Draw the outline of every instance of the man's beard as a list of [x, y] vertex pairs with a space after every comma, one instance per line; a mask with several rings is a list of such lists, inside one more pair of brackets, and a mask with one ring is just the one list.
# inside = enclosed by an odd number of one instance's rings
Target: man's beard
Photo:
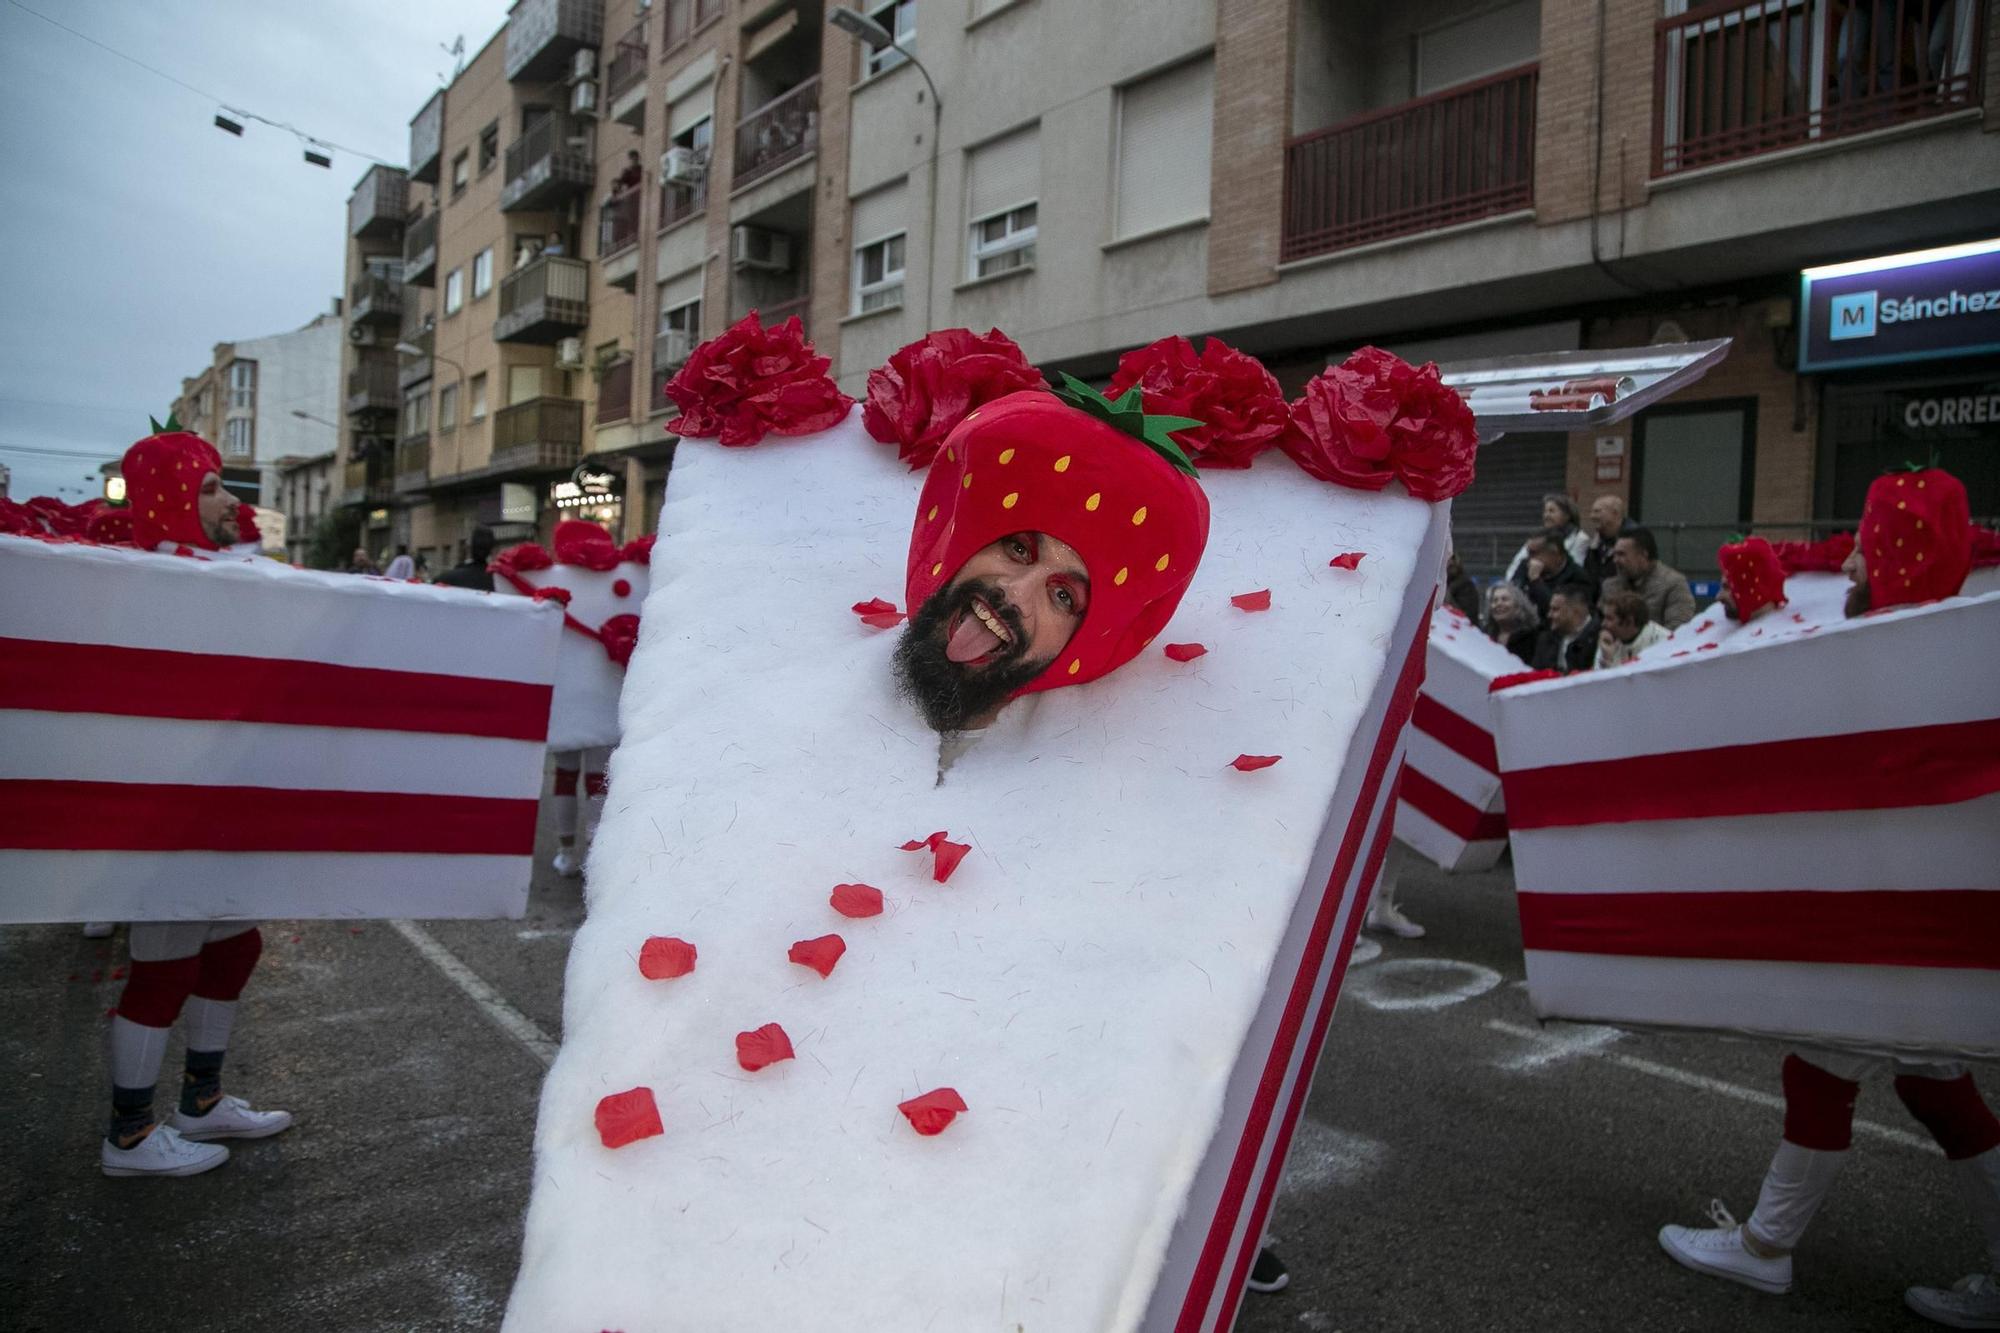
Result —
[[[1020, 617], [999, 589], [973, 580], [939, 589], [918, 609], [903, 632], [894, 654], [894, 667], [901, 693], [920, 711], [931, 728], [943, 734], [963, 730], [969, 721], [985, 716], [1044, 670], [1052, 659], [1028, 660], [1027, 635]], [[956, 663], [946, 655], [947, 628], [961, 615], [970, 616], [973, 598], [980, 598], [1013, 636], [990, 660], [974, 663]]]
[[1868, 584], [1853, 584], [1847, 591], [1844, 601], [1844, 618], [1853, 618], [1866, 614], [1871, 608], [1870, 588]]

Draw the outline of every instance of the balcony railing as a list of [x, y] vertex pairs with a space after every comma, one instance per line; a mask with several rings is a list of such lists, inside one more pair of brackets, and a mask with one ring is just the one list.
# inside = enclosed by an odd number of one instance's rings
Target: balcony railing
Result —
[[809, 293], [782, 302], [761, 304], [759, 308], [761, 320], [766, 327], [772, 327], [795, 315], [800, 319], [806, 337], [810, 338], [810, 310], [811, 298]]
[[589, 188], [594, 173], [588, 149], [587, 124], [552, 114], [541, 118], [506, 149], [504, 182], [499, 205], [502, 211], [545, 210]]
[[405, 230], [403, 254], [404, 258], [404, 281], [412, 285], [429, 287], [435, 285], [438, 235], [440, 214], [433, 210], [409, 223]]
[[584, 402], [576, 399], [537, 397], [499, 410], [494, 416], [492, 460], [485, 472], [496, 474], [574, 469], [582, 454]]
[[341, 501], [343, 505], [384, 504], [394, 497], [394, 485], [383, 464], [372, 458], [350, 459], [344, 466]]
[[1957, 111], [1981, 105], [1982, 14], [1989, 6], [1970, 0], [1779, 0], [1718, 0], [1656, 22], [1654, 175], [1663, 175]]
[[631, 29], [618, 43], [606, 72], [606, 104], [613, 103], [623, 94], [645, 80], [648, 62], [648, 48], [644, 20]]
[[381, 410], [395, 411], [400, 408], [402, 399], [398, 379], [398, 368], [393, 356], [365, 354], [363, 359], [349, 371], [344, 406], [348, 415]]
[[368, 273], [357, 279], [350, 289], [349, 318], [356, 324], [399, 325], [403, 306], [403, 288], [400, 280], [383, 273]]
[[401, 230], [406, 216], [407, 176], [401, 168], [376, 165], [366, 173], [348, 200], [349, 235], [356, 238], [370, 238], [390, 235]]
[[664, 230], [701, 214], [705, 210], [707, 186], [705, 178], [692, 184], [663, 181], [660, 187], [660, 212], [659, 229]]
[[440, 88], [410, 122], [409, 158], [410, 162], [409, 179], [421, 183], [434, 184], [439, 180], [443, 129], [444, 91]]
[[499, 314], [493, 329], [494, 340], [550, 344], [562, 337], [581, 332], [588, 323], [588, 263], [565, 257], [542, 256], [501, 281], [499, 296]]
[[599, 381], [596, 414], [597, 425], [602, 425], [629, 420], [631, 416], [635, 363], [631, 357], [627, 357], [606, 367]]
[[598, 254], [600, 260], [614, 256], [636, 245], [639, 237], [642, 191], [635, 186], [600, 206]]
[[813, 77], [746, 116], [737, 128], [734, 187], [741, 188], [776, 171], [816, 150], [819, 76]]
[[1281, 259], [1288, 261], [1397, 236], [1432, 230], [1531, 205], [1538, 65], [1527, 65], [1418, 100], [1369, 113], [1332, 127], [1292, 138], [1287, 146]]
[[421, 315], [412, 301], [406, 310], [398, 341], [418, 347], [420, 354], [413, 356], [398, 353], [398, 388], [407, 389], [430, 378], [433, 372], [433, 345], [434, 333], [430, 318]]
[[671, 51], [690, 39], [695, 32], [723, 13], [726, 0], [665, 0], [663, 22], [663, 51]]
[[605, 0], [518, 0], [508, 18], [505, 54], [505, 77], [511, 82], [526, 80], [546, 83], [566, 73], [573, 51], [582, 47], [596, 48], [602, 43]]
[[426, 433], [408, 436], [399, 441], [395, 450], [393, 488], [399, 494], [421, 491], [427, 488], [429, 478], [430, 436]]

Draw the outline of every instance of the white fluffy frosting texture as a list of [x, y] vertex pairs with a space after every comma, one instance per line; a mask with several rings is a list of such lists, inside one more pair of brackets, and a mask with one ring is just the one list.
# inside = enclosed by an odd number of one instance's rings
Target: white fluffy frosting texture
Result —
[[[1207, 474], [1214, 532], [1201, 569], [1169, 630], [1136, 661], [1098, 682], [1017, 700], [937, 786], [937, 738], [895, 694], [890, 659], [898, 632], [863, 628], [850, 604], [899, 594], [918, 477], [861, 432], [858, 412], [824, 436], [739, 450], [684, 443], [670, 483], [604, 820], [588, 863], [589, 912], [567, 966], [563, 1047], [543, 1090], [525, 1248], [507, 1329], [1113, 1330], [1136, 1327], [1321, 830], [1345, 754], [1380, 674], [1431, 510], [1403, 494], [1365, 495], [1312, 481], [1275, 453], [1247, 472]], [[654, 1089], [666, 1132], [615, 1151], [602, 1147], [592, 1121], [599, 1098], [641, 1084]], [[917, 1137], [896, 1103], [941, 1085], [956, 1088], [970, 1108], [939, 1137]], [[649, 934], [683, 937], [699, 948], [698, 969], [677, 981], [647, 982], [636, 959]], [[747, 1075], [734, 1061], [734, 1035], [771, 1021], [786, 1028], [798, 1058]], [[974, 848], [947, 885], [932, 883], [929, 857], [896, 848], [941, 828]], [[791, 942], [840, 933], [848, 950], [828, 980], [786, 960]], [[848, 921], [827, 905], [834, 885], [858, 880], [884, 892], [883, 916]], [[1278, 766], [1245, 774], [1228, 766], [1239, 753], [1283, 755]], [[1229, 597], [1269, 587], [1272, 610], [1246, 614]], [[1181, 665], [1162, 645], [1202, 641], [1209, 655]], [[1332, 555], [1365, 551], [1358, 571], [1328, 568]]]

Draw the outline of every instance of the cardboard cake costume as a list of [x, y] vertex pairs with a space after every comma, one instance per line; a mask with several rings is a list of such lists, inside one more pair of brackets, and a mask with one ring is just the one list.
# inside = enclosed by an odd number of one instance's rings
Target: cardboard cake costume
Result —
[[1482, 633], [1477, 624], [1453, 607], [1441, 606], [1430, 622], [1425, 681], [1411, 718], [1407, 756], [1398, 788], [1395, 834], [1398, 841], [1447, 871], [1479, 871], [1494, 867], [1507, 844], [1507, 826], [1502, 788], [1492, 734], [1490, 693], [1495, 680], [1523, 670], [1520, 659]]
[[[1403, 727], [1422, 675], [1424, 629], [1444, 554], [1446, 506], [1410, 497], [1391, 466], [1370, 491], [1324, 483], [1271, 449], [1247, 469], [1202, 469], [1199, 485], [1103, 416], [1051, 420], [1052, 398], [971, 402], [917, 477], [852, 414], [829, 427], [743, 449], [691, 438], [678, 449], [640, 642], [629, 669], [616, 780], [588, 865], [588, 914], [568, 961], [563, 1048], [544, 1086], [522, 1263], [506, 1329], [1221, 1329], [1231, 1324], [1387, 835]], [[940, 742], [895, 690], [896, 594], [919, 598], [1018, 513], [1085, 552], [1092, 600], [1070, 645], [940, 777]], [[715, 386], [755, 327], [695, 355], [688, 377], [723, 430], [792, 393], [823, 411], [812, 355], [796, 347], [763, 357], [783, 375]], [[1401, 458], [1390, 411], [1381, 438], [1343, 443]], [[1143, 470], [1104, 462], [1111, 450], [1152, 457]], [[1171, 434], [1201, 462], [1192, 422]]]

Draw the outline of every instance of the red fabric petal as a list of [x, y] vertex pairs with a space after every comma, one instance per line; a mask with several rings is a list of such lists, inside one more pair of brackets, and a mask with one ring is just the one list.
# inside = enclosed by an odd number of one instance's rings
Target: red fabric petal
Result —
[[870, 615], [897, 611], [894, 603], [881, 598], [877, 597], [864, 602], [858, 602], [851, 608], [855, 614], [864, 618]]
[[967, 1105], [954, 1088], [940, 1087], [898, 1104], [898, 1109], [906, 1118], [918, 1134], [926, 1136], [936, 1135], [951, 1124], [957, 1114], [968, 1110]]
[[623, 1092], [609, 1095], [599, 1100], [595, 1112], [595, 1125], [605, 1148], [616, 1149], [638, 1140], [663, 1134], [663, 1127], [652, 1090], [644, 1085]]
[[1282, 757], [1278, 755], [1261, 755], [1239, 754], [1230, 766], [1240, 771], [1247, 772], [1254, 771], [1269, 767], [1279, 762]]
[[1232, 596], [1230, 600], [1232, 605], [1241, 610], [1251, 612], [1267, 610], [1271, 604], [1271, 595], [1268, 589]]
[[843, 939], [839, 934], [829, 934], [817, 938], [795, 942], [788, 951], [788, 959], [792, 962], [812, 969], [824, 978], [829, 976], [847, 948]]
[[892, 629], [902, 622], [904, 616], [901, 612], [891, 611], [871, 613], [861, 616], [862, 623], [875, 629]]
[[778, 1023], [768, 1023], [755, 1030], [738, 1033], [735, 1039], [738, 1064], [747, 1071], [755, 1072], [769, 1065], [794, 1058], [794, 1051], [787, 1035]]
[[906, 851], [914, 851], [932, 849], [947, 836], [946, 831], [937, 831], [920, 840], [907, 841], [900, 845], [900, 849]]
[[675, 937], [652, 936], [643, 943], [639, 958], [639, 971], [650, 980], [674, 979], [685, 975], [696, 969], [697, 948], [685, 940]]
[[966, 844], [940, 839], [934, 848], [933, 878], [938, 883], [947, 882], [963, 858], [970, 850], [970, 846]]
[[1329, 563], [1330, 567], [1351, 571], [1356, 569], [1365, 557], [1365, 553], [1357, 552], [1347, 552], [1332, 558]]
[[1167, 644], [1162, 651], [1170, 659], [1179, 662], [1191, 661], [1207, 653], [1206, 646], [1198, 642]]
[[883, 896], [879, 890], [866, 884], [850, 883], [836, 885], [830, 897], [831, 906], [842, 915], [852, 918], [872, 917], [882, 913], [884, 905]]

